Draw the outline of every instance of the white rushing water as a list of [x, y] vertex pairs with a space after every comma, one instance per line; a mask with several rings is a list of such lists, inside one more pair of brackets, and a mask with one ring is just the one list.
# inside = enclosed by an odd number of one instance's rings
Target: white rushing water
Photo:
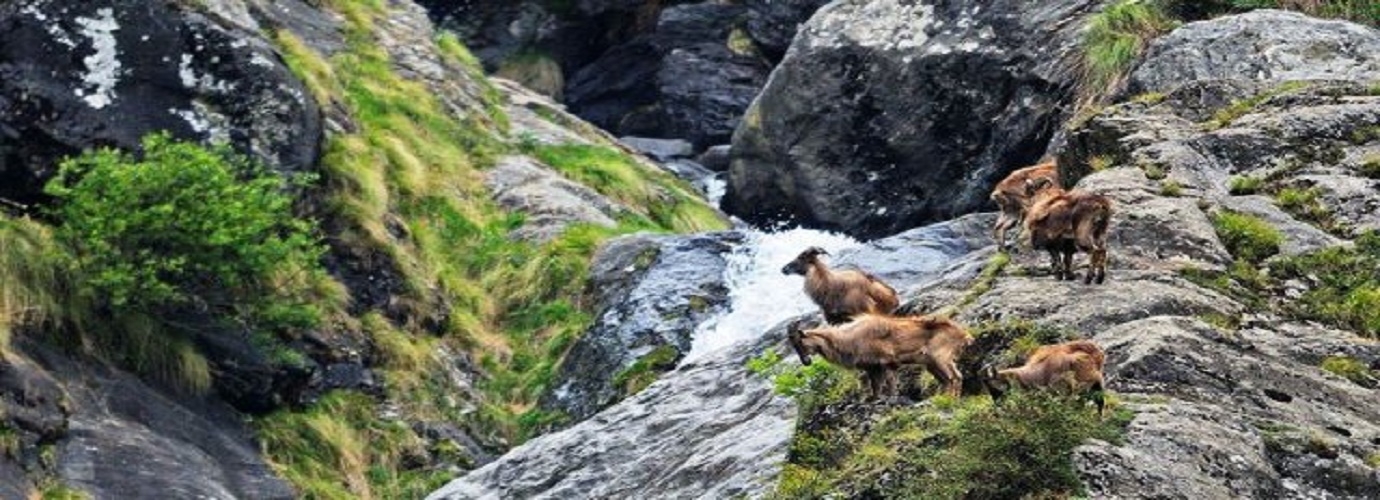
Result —
[[781, 269], [809, 246], [818, 246], [834, 254], [843, 249], [859, 246], [859, 242], [847, 236], [816, 230], [798, 228], [766, 233], [755, 229], [745, 229], [746, 241], [727, 257], [725, 284], [730, 288], [730, 306], [726, 313], [705, 321], [696, 330], [691, 350], [683, 362], [694, 360], [706, 354], [744, 340], [759, 336], [776, 324], [793, 316], [815, 310], [815, 306], [803, 291], [803, 276], [782, 274]]

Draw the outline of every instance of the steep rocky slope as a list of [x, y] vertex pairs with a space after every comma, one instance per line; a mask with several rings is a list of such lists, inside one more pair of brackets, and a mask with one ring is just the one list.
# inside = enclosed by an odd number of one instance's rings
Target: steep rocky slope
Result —
[[[168, 2], [40, 0], [0, 5], [0, 172], [5, 214], [0, 216], [0, 316], [4, 451], [0, 467], [7, 499], [81, 491], [100, 499], [164, 495], [227, 498], [418, 498], [457, 471], [474, 467], [538, 428], [543, 412], [532, 408], [571, 342], [593, 324], [584, 294], [589, 259], [605, 238], [636, 231], [685, 232], [722, 229], [727, 221], [689, 186], [552, 103], [510, 83], [490, 81], [460, 43], [433, 30], [424, 10], [411, 2], [332, 2], [266, 1]], [[311, 173], [320, 180], [291, 193], [327, 248], [306, 314], [311, 326], [263, 330], [216, 303], [195, 308], [155, 307], [128, 314], [86, 294], [80, 267], [66, 265], [69, 248], [43, 189], [62, 157], [104, 145], [133, 151], [147, 133], [161, 130], [180, 140], [225, 144], [280, 173]]]
[[[1375, 29], [1266, 11], [1187, 25], [1152, 45], [1130, 80], [1142, 93], [1128, 95], [1070, 126], [1067, 143], [1056, 148], [1071, 184], [1111, 196], [1118, 207], [1112, 230], [1112, 268], [1107, 285], [1053, 281], [1044, 254], [998, 255], [984, 233], [990, 218], [968, 218], [872, 243], [841, 258], [901, 283], [908, 311], [944, 311], [983, 332], [974, 364], [1019, 361], [1019, 349], [1048, 335], [1092, 338], [1108, 350], [1108, 384], [1116, 399], [1117, 438], [1070, 447], [1072, 480], [1093, 498], [1372, 498], [1380, 492], [1377, 378], [1380, 363], [1375, 324], [1366, 320], [1380, 247], [1371, 235], [1375, 174], [1380, 156], [1380, 89], [1373, 69]], [[817, 404], [839, 393], [806, 384], [814, 400], [791, 434], [790, 406], [744, 366], [765, 353], [779, 353], [786, 371], [798, 370], [779, 325], [748, 341], [672, 370], [643, 391], [568, 429], [539, 438], [436, 492], [432, 498], [578, 497], [635, 494], [655, 496], [782, 496], [930, 497], [935, 472], [923, 468], [928, 453], [953, 446], [936, 432], [962, 412], [987, 412], [985, 398], [929, 402], [897, 408], [847, 402]], [[923, 243], [945, 249], [940, 266], [918, 265], [895, 251]], [[1231, 33], [1260, 43], [1213, 45], [1204, 33]], [[1231, 60], [1250, 71], [1223, 73], [1208, 61]], [[1002, 337], [1002, 329], [1037, 332], [1021, 338]], [[992, 486], [1017, 479], [988, 476]], [[1327, 310], [1328, 302], [1355, 304]]]

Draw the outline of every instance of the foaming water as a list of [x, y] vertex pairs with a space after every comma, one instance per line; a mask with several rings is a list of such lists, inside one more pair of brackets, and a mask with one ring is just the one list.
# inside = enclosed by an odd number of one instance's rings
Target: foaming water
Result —
[[797, 228], [772, 232], [746, 230], [746, 241], [727, 257], [725, 282], [730, 291], [730, 307], [726, 313], [706, 321], [697, 328], [691, 350], [684, 360], [688, 362], [706, 354], [741, 341], [759, 336], [776, 324], [793, 316], [815, 310], [815, 306], [803, 291], [803, 277], [796, 275], [783, 275], [781, 269], [807, 247], [818, 246], [832, 253], [861, 244], [848, 236], [816, 230]]

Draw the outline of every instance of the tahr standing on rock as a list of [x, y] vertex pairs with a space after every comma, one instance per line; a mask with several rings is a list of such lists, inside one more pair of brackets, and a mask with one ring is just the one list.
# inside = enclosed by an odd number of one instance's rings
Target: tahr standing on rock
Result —
[[807, 294], [821, 309], [828, 324], [841, 324], [862, 313], [891, 314], [899, 305], [899, 299], [895, 290], [880, 279], [864, 271], [852, 269], [832, 270], [819, 258], [823, 255], [830, 255], [823, 248], [811, 247], [804, 251], [794, 260], [782, 268], [782, 274], [797, 274], [805, 277], [804, 289]]

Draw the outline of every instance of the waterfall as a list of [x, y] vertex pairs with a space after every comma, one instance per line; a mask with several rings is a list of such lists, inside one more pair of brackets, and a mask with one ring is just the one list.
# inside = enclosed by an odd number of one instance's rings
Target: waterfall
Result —
[[816, 230], [796, 228], [768, 232], [747, 228], [745, 242], [726, 258], [725, 283], [730, 289], [730, 304], [726, 312], [701, 323], [694, 334], [692, 348], [683, 362], [690, 362], [718, 349], [759, 336], [776, 324], [791, 317], [818, 309], [803, 291], [803, 277], [796, 275], [783, 275], [781, 269], [807, 247], [819, 246], [833, 254], [845, 249], [860, 246], [859, 242], [847, 236]]

